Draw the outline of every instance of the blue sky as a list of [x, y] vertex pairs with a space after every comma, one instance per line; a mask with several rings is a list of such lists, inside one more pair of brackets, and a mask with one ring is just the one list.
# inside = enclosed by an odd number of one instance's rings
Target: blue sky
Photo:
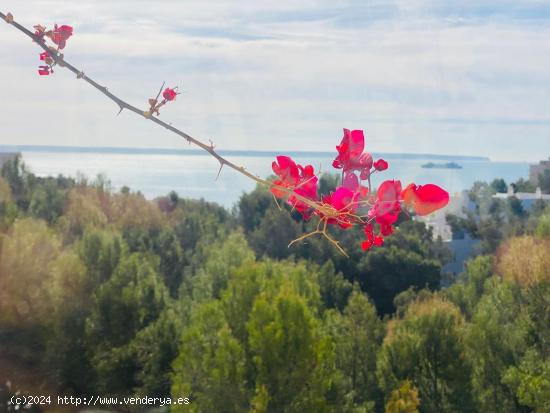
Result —
[[[379, 152], [440, 153], [489, 156], [492, 160], [535, 160], [550, 157], [550, 1], [509, 1], [365, 0], [187, 1], [98, 0], [60, 1], [4, 0], [1, 6], [3, 12], [11, 11], [21, 24], [71, 24], [75, 31], [65, 51], [66, 59], [131, 103], [144, 108], [164, 80], [183, 89], [184, 93], [162, 111], [161, 117], [197, 137], [226, 149], [331, 151], [341, 138], [343, 127], [366, 130], [368, 149]], [[3, 128], [0, 144], [157, 147], [186, 147], [180, 139], [126, 112], [116, 118], [117, 107], [63, 69], [48, 77], [37, 76], [39, 49], [14, 29], [0, 25], [4, 53], [0, 55], [1, 121]]]

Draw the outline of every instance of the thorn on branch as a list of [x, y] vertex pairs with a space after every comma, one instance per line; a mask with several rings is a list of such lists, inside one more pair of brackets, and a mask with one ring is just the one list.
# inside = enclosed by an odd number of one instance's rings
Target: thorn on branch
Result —
[[221, 173], [222, 169], [224, 165], [224, 163], [220, 161], [220, 167], [217, 174], [215, 181], [217, 181]]
[[215, 145], [214, 145], [212, 140], [209, 139], [210, 147], [210, 148], [213, 152], [215, 148]]
[[165, 82], [164, 80], [160, 88], [155, 100], [159, 101], [158, 100], [161, 94], [165, 84]]
[[77, 79], [82, 79], [84, 76], [85, 75], [83, 71], [80, 71], [77, 75]]
[[[274, 200], [280, 212], [281, 210], [282, 212], [282, 207], [281, 207], [277, 198], [273, 193], [272, 195]], [[291, 244], [290, 243], [288, 247], [290, 247]]]
[[116, 116], [121, 115], [119, 114], [123, 111], [124, 107], [121, 105], [119, 105], [120, 110], [119, 111]]

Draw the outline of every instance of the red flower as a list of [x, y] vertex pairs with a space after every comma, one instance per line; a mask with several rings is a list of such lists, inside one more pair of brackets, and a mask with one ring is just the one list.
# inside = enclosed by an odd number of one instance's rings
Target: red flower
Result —
[[39, 75], [49, 75], [50, 73], [50, 67], [48, 66], [39, 66], [39, 70], [38, 71]]
[[354, 192], [347, 188], [340, 186], [333, 192], [323, 198], [323, 203], [330, 205], [339, 213], [337, 218], [328, 218], [327, 221], [330, 224], [338, 224], [341, 228], [346, 229], [352, 226], [353, 223], [352, 218], [349, 214], [353, 214], [357, 210], [358, 206], [357, 201], [358, 193]]
[[46, 59], [49, 55], [49, 53], [48, 52], [44, 52], [40, 54], [40, 59], [41, 61], [45, 61]]
[[403, 191], [401, 195], [405, 204], [409, 207], [413, 207], [417, 214], [421, 216], [426, 215], [446, 206], [449, 201], [449, 193], [438, 186], [433, 184], [420, 185], [418, 186], [411, 182]]
[[[309, 165], [302, 167], [301, 165], [297, 165], [299, 170], [299, 180], [294, 190], [296, 194], [313, 201], [317, 201], [317, 187], [318, 179], [314, 172], [313, 166]], [[290, 195], [287, 202], [302, 214], [303, 218], [307, 220], [310, 218], [310, 206], [293, 195]]]
[[387, 180], [380, 185], [377, 192], [377, 198], [373, 207], [369, 211], [368, 216], [379, 224], [382, 235], [390, 235], [393, 231], [392, 225], [397, 221], [401, 208], [400, 199], [401, 201], [401, 185], [400, 181], [391, 180]]
[[388, 169], [388, 162], [383, 159], [378, 159], [374, 164], [374, 168], [379, 171], [383, 171], [387, 169]]
[[[295, 194], [313, 201], [317, 201], [317, 187], [318, 179], [311, 165], [303, 166], [295, 163], [290, 157], [284, 156], [277, 156], [276, 161], [272, 163], [272, 167], [273, 171], [280, 179], [273, 181], [275, 185], [287, 188], [291, 188]], [[309, 211], [311, 207], [305, 202], [300, 200], [295, 196], [291, 194], [288, 198], [287, 202], [298, 211], [300, 212], [305, 220], [309, 218]], [[288, 193], [276, 187], [272, 187], [270, 190], [277, 198], [282, 198]]]
[[358, 193], [357, 197], [359, 202], [366, 199], [369, 191], [367, 187], [360, 185], [359, 180], [356, 175], [352, 172], [345, 172], [342, 186], [350, 190], [355, 193]]
[[379, 247], [383, 245], [384, 241], [383, 237], [378, 235], [379, 236], [374, 236], [374, 229], [372, 224], [368, 224], [364, 226], [364, 231], [367, 238], [366, 240], [362, 242], [361, 247], [364, 251], [368, 250], [373, 246]]
[[[298, 167], [294, 161], [290, 157], [284, 156], [277, 156], [277, 160], [272, 163], [272, 170], [280, 179], [274, 181], [274, 184], [279, 186], [286, 187], [294, 187], [298, 184], [300, 176], [300, 171]], [[281, 198], [285, 196], [285, 192], [275, 187], [271, 187], [271, 191], [276, 197]]]
[[360, 175], [361, 179], [368, 179], [373, 162], [371, 154], [367, 153], [363, 153], [364, 147], [364, 135], [362, 130], [352, 130], [344, 129], [344, 135], [340, 144], [336, 148], [338, 152], [338, 155], [333, 162], [333, 168], [342, 169], [345, 171], [360, 171]]
[[171, 88], [166, 88], [163, 92], [163, 94], [162, 95], [165, 100], [169, 101], [173, 101], [176, 97], [178, 93], [177, 93], [175, 89]]
[[73, 33], [73, 27], [66, 25], [59, 26], [56, 24], [53, 31], [51, 33], [50, 37], [53, 42], [58, 45], [59, 49], [63, 49], [66, 45], [66, 42], [70, 36], [71, 37]]

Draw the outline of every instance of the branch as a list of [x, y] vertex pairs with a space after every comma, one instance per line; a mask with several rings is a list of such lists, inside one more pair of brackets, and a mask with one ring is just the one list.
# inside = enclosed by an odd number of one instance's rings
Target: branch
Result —
[[[275, 188], [290, 195], [312, 208], [319, 211], [321, 208], [326, 215], [328, 209], [320, 203], [311, 200], [298, 194], [294, 193], [293, 189], [280, 186], [259, 177], [249, 172], [244, 167], [239, 166], [228, 160], [216, 152], [212, 144], [208, 145], [186, 133], [163, 121], [155, 117], [148, 111], [144, 111], [128, 103], [109, 91], [106, 87], [99, 84], [80, 70], [65, 60], [63, 54], [53, 48], [46, 45], [41, 39], [28, 29], [16, 22], [11, 14], [5, 14], [0, 11], [0, 17], [33, 40], [37, 45], [49, 54], [49, 55], [58, 66], [63, 67], [74, 73], [78, 79], [82, 79], [117, 104], [120, 109], [119, 113], [126, 109], [138, 115], [159, 125], [183, 138], [188, 142], [194, 144], [210, 154], [220, 163], [220, 173], [222, 167], [226, 166], [251, 179], [254, 181], [270, 188]], [[334, 210], [328, 214], [338, 216], [338, 211]]]

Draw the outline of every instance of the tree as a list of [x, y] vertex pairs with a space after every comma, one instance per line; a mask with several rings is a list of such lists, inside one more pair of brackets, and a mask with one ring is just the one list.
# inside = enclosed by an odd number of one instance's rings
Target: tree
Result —
[[371, 251], [363, 257], [358, 266], [360, 272], [359, 281], [362, 289], [371, 296], [380, 314], [387, 314], [395, 311], [393, 300], [398, 293], [412, 286], [421, 288], [426, 287], [433, 289], [439, 286], [441, 265], [433, 259], [425, 259], [417, 253], [398, 248], [392, 245]]
[[331, 333], [336, 346], [336, 365], [343, 374], [345, 382], [345, 391], [347, 395], [347, 399], [351, 400], [353, 406], [364, 406], [370, 409], [377, 402], [381, 408], [382, 398], [378, 386], [376, 375], [376, 357], [381, 345], [384, 334], [384, 327], [382, 322], [378, 317], [375, 308], [366, 295], [356, 289], [351, 295], [342, 315], [336, 314], [331, 322]]
[[294, 250], [289, 247], [289, 242], [297, 238], [301, 228], [300, 224], [292, 219], [291, 215], [285, 211], [281, 211], [275, 208], [267, 209], [258, 226], [249, 234], [250, 244], [254, 249], [258, 256], [266, 255], [273, 258], [280, 259], [288, 257]]
[[254, 253], [250, 248], [243, 234], [238, 231], [229, 235], [225, 240], [216, 242], [212, 244], [210, 249], [206, 252], [206, 258], [203, 265], [189, 281], [193, 299], [197, 302], [212, 299], [219, 299], [222, 293], [227, 287], [232, 274], [236, 269], [244, 265], [255, 261]]
[[267, 210], [273, 207], [273, 196], [263, 187], [258, 185], [253, 191], [247, 194], [243, 194], [239, 200], [237, 209], [239, 222], [243, 227], [246, 235], [256, 229], [260, 224]]
[[473, 314], [472, 320], [466, 335], [466, 342], [468, 350], [468, 356], [472, 366], [472, 382], [474, 394], [478, 403], [478, 410], [486, 412], [519, 412], [523, 410], [514, 392], [502, 381], [508, 369], [518, 363], [526, 347], [526, 333], [522, 325], [522, 320], [518, 315], [521, 311], [513, 286], [495, 277], [486, 280], [486, 292], [481, 296]]
[[391, 397], [392, 391], [402, 385], [402, 380], [411, 380], [417, 389], [421, 402], [421, 411], [428, 413], [439, 413], [459, 411], [474, 411], [470, 381], [470, 367], [465, 355], [465, 348], [463, 343], [464, 321], [459, 311], [453, 304], [436, 296], [430, 300], [421, 301], [410, 305], [403, 319], [393, 319], [388, 327], [388, 331], [378, 358], [377, 373], [379, 382], [387, 397]]
[[25, 211], [27, 210], [30, 200], [30, 191], [28, 183], [28, 179], [29, 173], [25, 165], [22, 161], [21, 155], [17, 154], [14, 159], [9, 160], [2, 165], [1, 172], [2, 177], [7, 181], [10, 187], [12, 195], [18, 207]]
[[345, 278], [341, 272], [336, 272], [332, 260], [328, 260], [319, 270], [319, 276], [318, 280], [322, 302], [326, 308], [335, 308], [341, 311], [345, 308], [353, 288], [352, 284]]
[[385, 413], [419, 413], [418, 408], [420, 401], [418, 397], [418, 392], [409, 380], [405, 380], [400, 387], [392, 391], [390, 398], [386, 404]]
[[522, 178], [519, 178], [515, 183], [511, 183], [514, 188], [514, 192], [534, 192], [536, 188], [534, 184], [528, 180], [526, 180]]
[[495, 179], [491, 182], [490, 186], [492, 190], [496, 193], [506, 193], [508, 189], [508, 187], [504, 179], [500, 178], [501, 179]]
[[174, 369], [172, 391], [173, 397], [190, 397], [191, 401], [190, 406], [176, 406], [174, 412], [227, 412], [235, 413], [248, 411], [248, 401], [249, 395], [245, 386], [245, 372], [246, 364], [244, 351], [240, 342], [234, 338], [224, 316], [220, 301], [204, 302], [192, 315], [190, 324], [183, 332], [178, 356], [172, 365]]
[[550, 206], [544, 210], [538, 218], [534, 232], [536, 237], [550, 239]]
[[158, 273], [158, 259], [147, 254], [134, 253], [121, 260], [112, 277], [97, 289], [91, 314], [86, 323], [86, 334], [92, 355], [91, 357], [97, 377], [98, 390], [107, 394], [126, 394], [139, 384], [136, 377], [139, 371], [139, 366], [135, 358], [131, 343], [138, 332], [155, 322], [169, 303], [169, 294]]
[[53, 283], [52, 275], [49, 268], [59, 255], [61, 250], [61, 243], [57, 236], [49, 229], [44, 221], [26, 218], [15, 222], [7, 235], [2, 240], [2, 246], [0, 258], [0, 326], [34, 326], [47, 324], [54, 307], [52, 300], [52, 292], [50, 287]]
[[181, 314], [169, 305], [160, 315], [158, 319], [138, 332], [135, 337], [129, 344], [129, 352], [135, 360], [137, 366], [135, 393], [140, 397], [169, 397], [172, 383], [172, 363], [177, 356], [183, 327]]
[[456, 282], [448, 288], [443, 290], [443, 294], [455, 304], [459, 307], [463, 315], [469, 320], [473, 316], [476, 307], [479, 301], [486, 290], [485, 284], [493, 275], [495, 270], [494, 266], [494, 257], [489, 255], [483, 255], [475, 258], [467, 262], [465, 272], [459, 276]]
[[504, 382], [514, 389], [521, 403], [532, 408], [535, 413], [541, 413], [549, 411], [550, 407], [550, 361], [541, 359], [541, 355], [535, 349], [529, 349], [518, 367], [511, 367], [504, 378]]
[[87, 278], [90, 285], [90, 290], [92, 291], [101, 284], [110, 279], [115, 269], [123, 257], [126, 256], [128, 248], [121, 236], [116, 232], [105, 230], [87, 229], [78, 243], [77, 248], [79, 255], [87, 270]]
[[307, 301], [287, 287], [283, 287], [275, 296], [263, 293], [256, 298], [247, 326], [251, 356], [257, 372], [255, 382], [257, 392], [265, 392], [268, 399], [267, 412], [333, 412], [335, 407], [328, 398], [337, 376], [335, 365], [333, 344], [329, 337], [323, 336], [319, 323], [308, 308]]
[[550, 253], [550, 240], [525, 236], [511, 239], [501, 247], [497, 268], [499, 273], [507, 280], [514, 282], [524, 287], [533, 286], [544, 281], [550, 281]]
[[47, 178], [40, 183], [32, 192], [29, 208], [30, 214], [37, 218], [43, 219], [50, 224], [54, 224], [59, 217], [63, 214], [67, 196], [67, 191], [61, 188], [54, 178]]

